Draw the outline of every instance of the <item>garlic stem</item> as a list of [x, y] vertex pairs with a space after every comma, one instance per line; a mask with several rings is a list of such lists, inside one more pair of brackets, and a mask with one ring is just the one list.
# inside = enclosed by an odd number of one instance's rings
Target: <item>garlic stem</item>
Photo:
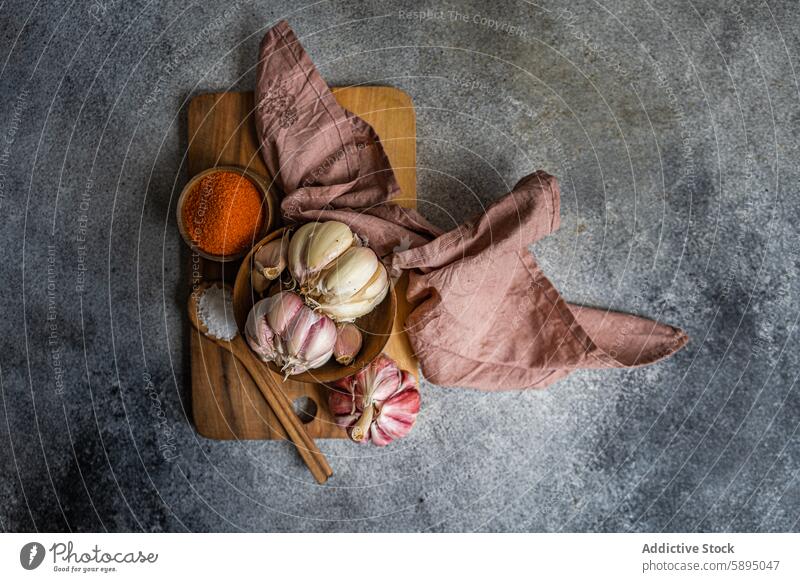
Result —
[[364, 410], [361, 416], [354, 426], [350, 429], [350, 438], [356, 442], [361, 442], [367, 437], [375, 412], [375, 407], [373, 404], [369, 404]]

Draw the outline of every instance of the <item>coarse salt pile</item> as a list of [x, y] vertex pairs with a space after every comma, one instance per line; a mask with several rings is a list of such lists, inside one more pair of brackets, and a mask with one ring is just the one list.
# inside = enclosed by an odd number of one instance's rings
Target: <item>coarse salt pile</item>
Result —
[[231, 340], [238, 334], [238, 328], [233, 317], [232, 296], [229, 290], [223, 287], [213, 286], [206, 289], [200, 297], [198, 311], [201, 322], [205, 325], [210, 335], [218, 339]]

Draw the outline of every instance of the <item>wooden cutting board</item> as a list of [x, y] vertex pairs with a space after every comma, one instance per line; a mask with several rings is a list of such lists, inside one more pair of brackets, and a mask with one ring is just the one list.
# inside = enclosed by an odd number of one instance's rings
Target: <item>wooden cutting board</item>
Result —
[[[247, 371], [227, 352], [205, 338], [187, 324], [190, 335], [191, 394], [193, 418], [197, 431], [203, 436], [213, 439], [285, 439], [286, 435]], [[254, 100], [252, 92], [240, 93], [201, 94], [190, 102], [188, 110], [188, 144], [187, 164], [190, 177], [207, 168], [223, 165], [235, 165], [245, 167], [269, 179], [259, 152], [253, 116]], [[416, 127], [415, 114], [410, 97], [400, 90], [388, 87], [350, 87], [334, 90], [337, 101], [344, 107], [362, 117], [373, 126], [380, 138], [397, 176], [403, 195], [395, 201], [401, 206], [416, 207]], [[288, 381], [283, 383], [286, 394], [304, 414], [300, 414], [312, 438], [346, 438], [345, 432], [335, 424], [327, 406], [327, 388], [321, 385]], [[398, 306], [393, 335], [384, 351], [403, 368], [417, 375], [417, 363], [402, 327], [410, 308], [405, 299], [407, 282], [404, 276], [396, 286]], [[192, 255], [190, 269], [194, 280], [225, 280], [232, 284], [240, 262], [220, 264]]]

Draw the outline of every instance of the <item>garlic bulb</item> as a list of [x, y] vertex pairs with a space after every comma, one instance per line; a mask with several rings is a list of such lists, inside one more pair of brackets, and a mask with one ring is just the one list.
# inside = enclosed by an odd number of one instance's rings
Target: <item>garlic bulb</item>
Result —
[[333, 221], [308, 223], [300, 227], [290, 240], [288, 251], [288, 264], [290, 272], [300, 286], [300, 291], [309, 303], [335, 320], [342, 322], [351, 321], [372, 311], [387, 295], [390, 283], [387, 271], [372, 249], [361, 245], [358, 238], [344, 223]]
[[344, 365], [348, 365], [352, 363], [360, 350], [362, 346], [362, 334], [358, 327], [351, 323], [337, 324], [337, 338], [334, 347], [334, 356], [337, 362]]
[[337, 335], [335, 325], [331, 319], [314, 311], [305, 305], [299, 296], [290, 292], [282, 291], [255, 304], [248, 315], [245, 330], [245, 336], [251, 348], [264, 362], [275, 362], [287, 376], [301, 373], [321, 366], [326, 363], [333, 353]]
[[266, 243], [257, 249], [253, 255], [253, 264], [251, 272], [251, 284], [255, 291], [260, 294], [266, 290], [270, 282], [280, 276], [287, 263], [288, 241], [288, 235], [286, 233], [279, 239], [275, 239]]
[[420, 395], [413, 375], [398, 368], [395, 362], [382, 353], [377, 359], [357, 374], [336, 382], [329, 394], [329, 406], [339, 425], [346, 428], [351, 439], [357, 442], [371, 442], [379, 446], [385, 446], [393, 440], [405, 437], [413, 426], [420, 408]]

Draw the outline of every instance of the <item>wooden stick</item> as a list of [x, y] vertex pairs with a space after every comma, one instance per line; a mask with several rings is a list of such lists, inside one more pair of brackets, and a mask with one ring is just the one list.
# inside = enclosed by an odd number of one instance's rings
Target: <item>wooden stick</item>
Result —
[[324, 455], [310, 436], [294, 411], [291, 404], [269, 371], [256, 357], [250, 350], [240, 335], [229, 342], [218, 342], [225, 347], [228, 343], [231, 352], [242, 362], [265, 397], [268, 403], [314, 477], [321, 484], [326, 482], [333, 472]]
[[245, 367], [262, 393], [290, 439], [295, 445], [301, 457], [318, 483], [325, 483], [333, 472], [325, 457], [308, 434], [305, 428], [293, 409], [291, 404], [266, 366], [260, 362], [250, 349], [239, 333], [230, 341], [212, 337], [199, 318], [197, 302], [199, 295], [212, 284], [204, 283], [198, 289], [198, 293], [191, 293], [188, 304], [189, 317], [193, 326], [210, 339], [236, 357]]
[[[318, 482], [323, 483], [332, 475], [333, 471], [326, 458], [309, 435], [286, 395], [277, 383], [271, 372], [262, 367], [261, 374], [266, 379], [266, 383], [256, 382], [260, 389], [264, 392], [264, 384], [271, 386], [277, 400], [277, 407], [283, 409], [279, 412], [274, 405], [270, 404], [278, 417], [285, 416], [289, 418], [289, 423], [297, 430], [299, 443], [293, 439], [310, 470], [309, 461], [315, 461], [320, 471], [315, 476]], [[284, 429], [289, 433], [289, 428], [284, 424]]]

